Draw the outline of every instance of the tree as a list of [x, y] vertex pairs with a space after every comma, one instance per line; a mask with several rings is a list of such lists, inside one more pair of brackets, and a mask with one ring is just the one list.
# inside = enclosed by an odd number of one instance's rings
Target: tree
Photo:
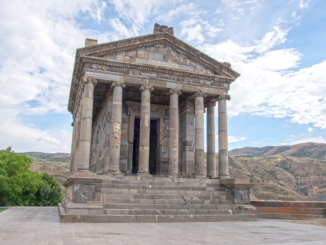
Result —
[[[30, 167], [33, 160], [25, 155], [23, 155], [13, 152], [10, 147], [5, 150], [0, 151], [0, 205], [5, 206], [24, 206], [47, 205], [56, 205], [60, 200], [62, 196], [60, 186], [60, 184], [47, 174], [39, 174], [29, 170]], [[59, 188], [60, 192], [58, 193]]]
[[43, 173], [40, 175], [44, 183], [42, 187], [38, 189], [36, 196], [35, 206], [55, 206], [60, 202], [63, 197], [61, 190], [60, 183], [54, 180], [52, 176], [51, 175], [50, 177], [48, 173]]

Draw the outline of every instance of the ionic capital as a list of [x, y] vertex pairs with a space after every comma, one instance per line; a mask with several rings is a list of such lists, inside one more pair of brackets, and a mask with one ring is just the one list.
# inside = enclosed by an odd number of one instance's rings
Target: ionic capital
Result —
[[206, 103], [205, 106], [207, 107], [212, 106], [216, 106], [216, 101], [210, 101]]
[[217, 99], [218, 101], [223, 100], [230, 100], [231, 99], [230, 95], [219, 95]]
[[167, 95], [174, 94], [180, 95], [181, 93], [181, 91], [176, 89], [170, 89], [168, 93], [167, 94]]
[[198, 90], [195, 94], [195, 97], [201, 97], [205, 98], [206, 96], [207, 95], [203, 92], [199, 90], [199, 92]]
[[97, 84], [97, 80], [95, 78], [87, 77], [89, 76], [84, 76], [83, 79], [84, 83], [93, 83], [95, 86]]
[[111, 84], [111, 89], [112, 89], [117, 86], [123, 88], [127, 87], [126, 86], [124, 82], [122, 81], [116, 81]]
[[147, 90], [149, 90], [149, 92], [153, 91], [154, 89], [152, 85], [143, 85], [140, 87], [140, 91]]

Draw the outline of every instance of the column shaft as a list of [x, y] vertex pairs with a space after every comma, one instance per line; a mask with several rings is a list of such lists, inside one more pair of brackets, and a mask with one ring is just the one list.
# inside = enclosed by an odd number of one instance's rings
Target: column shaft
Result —
[[141, 174], [147, 175], [149, 172], [149, 155], [150, 133], [150, 96], [151, 92], [153, 89], [153, 87], [149, 85], [142, 85], [140, 89], [142, 91], [141, 98], [141, 108], [140, 129], [139, 151], [139, 166], [138, 173]]
[[195, 97], [195, 172], [196, 176], [205, 176], [204, 155], [204, 100], [205, 94], [201, 92], [196, 92]]
[[169, 160], [168, 173], [172, 175], [174, 175], [178, 174], [179, 146], [179, 97], [180, 91], [171, 89], [169, 92], [170, 96], [169, 113]]
[[223, 178], [227, 178], [229, 176], [228, 155], [228, 143], [227, 122], [227, 114], [226, 99], [230, 99], [231, 98], [227, 95], [221, 95], [223, 96], [219, 96], [218, 107], [218, 119], [219, 137], [218, 142], [219, 140], [219, 177]]
[[91, 140], [92, 126], [93, 104], [94, 88], [94, 84], [96, 84], [96, 80], [84, 76], [84, 89], [82, 97], [81, 123], [80, 132], [80, 137], [78, 157], [78, 171], [89, 171], [90, 159], [90, 152]]
[[216, 168], [215, 149], [215, 123], [214, 108], [216, 104], [215, 102], [209, 102], [207, 106], [207, 176], [210, 177], [216, 177]]
[[135, 114], [136, 113], [132, 112], [130, 114], [129, 120], [129, 124], [128, 141], [128, 159], [127, 170], [127, 174], [131, 174], [132, 173], [133, 155], [133, 150], [134, 132]]
[[125, 87], [124, 82], [120, 81], [115, 81], [117, 82], [112, 83], [111, 87], [113, 88], [112, 111], [111, 116], [111, 122], [110, 141], [109, 164], [109, 173], [116, 174], [120, 173], [120, 168], [119, 170], [120, 162], [120, 154], [121, 132], [122, 109], [122, 102], [123, 88]]

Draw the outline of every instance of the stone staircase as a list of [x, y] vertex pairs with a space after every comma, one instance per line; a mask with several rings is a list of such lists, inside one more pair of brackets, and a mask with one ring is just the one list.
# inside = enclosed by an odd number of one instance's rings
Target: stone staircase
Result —
[[124, 222], [128, 223], [141, 222], [204, 222], [227, 221], [239, 221], [252, 220], [256, 219], [256, 212], [251, 205], [238, 204], [234, 204], [227, 197], [227, 193], [220, 185], [220, 180], [202, 179], [190, 179], [159, 177], [124, 176], [120, 179], [113, 177], [107, 179], [103, 181], [101, 191], [101, 200], [102, 206], [105, 212], [101, 219], [104, 222]]

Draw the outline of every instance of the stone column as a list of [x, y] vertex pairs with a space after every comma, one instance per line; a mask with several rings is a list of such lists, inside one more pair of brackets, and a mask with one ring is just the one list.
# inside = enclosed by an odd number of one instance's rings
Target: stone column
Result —
[[209, 102], [207, 105], [207, 176], [210, 177], [216, 177], [216, 169], [215, 148], [215, 125], [214, 108], [216, 104], [215, 100], [214, 102]]
[[140, 129], [139, 151], [139, 165], [138, 174], [148, 175], [149, 171], [149, 154], [150, 132], [150, 99], [151, 91], [153, 91], [153, 86], [149, 85], [142, 85], [140, 89], [142, 91], [141, 98], [141, 108]]
[[228, 178], [229, 176], [228, 155], [228, 144], [227, 123], [227, 113], [226, 100], [230, 100], [230, 96], [228, 95], [220, 95], [218, 98], [218, 120], [219, 138], [218, 137], [219, 144], [219, 178]]
[[205, 177], [204, 156], [204, 99], [206, 96], [206, 94], [200, 91], [197, 91], [195, 95], [195, 172], [196, 176], [203, 177]]
[[71, 124], [73, 128], [72, 139], [71, 150], [70, 167], [70, 174], [73, 174], [74, 170], [74, 164], [75, 152], [76, 136], [76, 130], [77, 126], [75, 126], [74, 122], [76, 121], [74, 120], [75, 121]]
[[169, 161], [168, 172], [169, 174], [174, 176], [178, 174], [179, 146], [179, 100], [180, 90], [170, 89], [168, 93], [169, 95], [170, 93], [169, 115]]
[[122, 109], [122, 103], [123, 89], [125, 85], [123, 81], [117, 81], [112, 83], [111, 88], [113, 88], [112, 110], [111, 117], [111, 122], [110, 141], [109, 164], [109, 173], [114, 174], [119, 174], [120, 172], [119, 168], [120, 162], [120, 153], [121, 131]]
[[92, 129], [93, 104], [94, 91], [94, 87], [97, 83], [96, 79], [90, 78], [85, 76], [83, 78], [84, 84], [84, 88], [81, 101], [82, 105], [81, 115], [80, 138], [78, 155], [78, 172], [82, 172], [84, 171], [89, 172], [90, 158], [91, 137]]
[[133, 155], [133, 151], [134, 133], [135, 115], [134, 110], [129, 107], [129, 113], [128, 111], [129, 117], [129, 123], [128, 140], [128, 157], [127, 170], [127, 174], [132, 174]]

